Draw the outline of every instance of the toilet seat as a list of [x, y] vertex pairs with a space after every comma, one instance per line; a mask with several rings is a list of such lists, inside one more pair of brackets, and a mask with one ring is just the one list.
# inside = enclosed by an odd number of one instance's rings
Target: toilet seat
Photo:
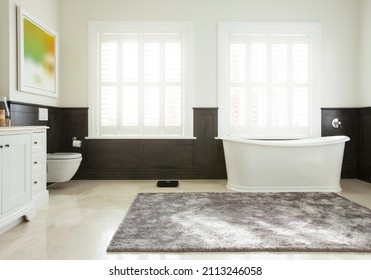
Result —
[[67, 153], [59, 152], [57, 153], [48, 153], [47, 156], [47, 160], [63, 160], [80, 159], [82, 157], [81, 153]]

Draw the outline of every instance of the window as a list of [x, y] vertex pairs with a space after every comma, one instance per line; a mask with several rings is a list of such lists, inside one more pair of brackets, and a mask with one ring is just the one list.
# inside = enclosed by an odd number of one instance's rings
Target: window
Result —
[[92, 67], [89, 67], [91, 72], [91, 82], [93, 95], [90, 118], [91, 124], [89, 132], [89, 136], [160, 136], [181, 137], [190, 135], [190, 118], [187, 114], [190, 110], [190, 98], [189, 72], [191, 59], [190, 54], [191, 26], [187, 23], [132, 23], [128, 22], [110, 23], [91, 22], [90, 27], [91, 53]]
[[320, 111], [318, 99], [319, 87], [319, 40], [320, 31], [317, 23], [219, 23], [219, 77], [220, 81], [219, 90], [220, 131], [222, 135], [230, 135], [245, 136], [251, 138], [299, 138], [319, 135], [319, 126]]

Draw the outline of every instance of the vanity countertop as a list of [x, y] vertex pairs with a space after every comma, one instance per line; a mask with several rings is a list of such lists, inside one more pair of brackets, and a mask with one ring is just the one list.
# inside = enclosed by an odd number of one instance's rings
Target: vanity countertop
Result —
[[25, 131], [42, 130], [50, 128], [46, 126], [11, 126], [9, 127], [0, 127], [0, 133], [5, 132], [18, 132]]

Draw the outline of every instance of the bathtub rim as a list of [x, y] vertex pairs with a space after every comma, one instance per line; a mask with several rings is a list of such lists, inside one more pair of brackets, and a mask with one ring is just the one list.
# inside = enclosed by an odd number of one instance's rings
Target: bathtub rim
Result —
[[331, 136], [315, 137], [299, 139], [287, 140], [264, 140], [248, 139], [240, 137], [224, 136], [226, 137], [219, 137], [215, 138], [220, 140], [247, 144], [267, 146], [286, 146], [290, 147], [299, 146], [313, 146], [328, 145], [344, 143], [351, 140], [348, 136], [342, 135], [338, 135], [336, 136]]

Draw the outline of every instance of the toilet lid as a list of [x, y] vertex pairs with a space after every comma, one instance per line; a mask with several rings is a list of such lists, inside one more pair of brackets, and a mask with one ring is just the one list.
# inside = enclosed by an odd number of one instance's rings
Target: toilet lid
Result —
[[47, 154], [47, 159], [61, 160], [72, 159], [76, 159], [81, 158], [81, 153], [54, 153], [50, 154]]

